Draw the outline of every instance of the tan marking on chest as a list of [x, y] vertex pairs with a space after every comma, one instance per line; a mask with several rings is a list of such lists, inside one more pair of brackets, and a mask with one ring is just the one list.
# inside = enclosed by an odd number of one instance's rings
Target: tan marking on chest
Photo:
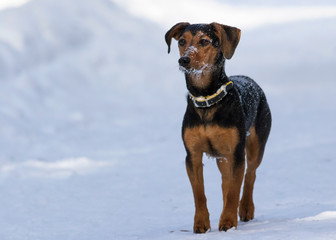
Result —
[[224, 128], [217, 126], [197, 126], [199, 127], [186, 128], [184, 132], [183, 139], [188, 150], [193, 154], [206, 153], [214, 157], [226, 157], [232, 155], [234, 152], [239, 140], [239, 134], [237, 128]]
[[196, 108], [196, 112], [199, 116], [202, 121], [207, 122], [211, 122], [209, 121], [213, 120], [214, 116], [218, 109], [216, 106], [211, 107], [213, 108], [208, 109]]

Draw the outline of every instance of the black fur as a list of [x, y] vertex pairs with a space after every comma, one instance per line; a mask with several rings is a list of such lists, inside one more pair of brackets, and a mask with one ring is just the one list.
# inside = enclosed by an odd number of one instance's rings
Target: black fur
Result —
[[180, 37], [184, 32], [189, 31], [194, 35], [199, 31], [200, 31], [204, 33], [212, 39], [212, 45], [215, 45], [213, 46], [218, 47], [219, 45], [219, 39], [217, 36], [214, 32], [215, 30], [213, 26], [208, 24], [194, 24], [187, 26], [181, 34]]
[[[189, 81], [189, 75], [185, 73], [187, 87], [190, 93], [195, 96], [205, 96], [213, 94], [224, 84], [230, 81], [233, 81], [233, 87], [224, 98], [213, 106], [208, 108], [199, 108], [202, 117], [198, 114], [192, 100], [188, 98], [188, 103], [183, 122], [182, 129], [182, 137], [186, 128], [192, 128], [196, 126], [218, 125], [224, 128], [237, 127], [239, 134], [239, 143], [235, 152], [235, 164], [238, 165], [244, 161], [244, 152], [246, 137], [251, 126], [255, 126], [256, 132], [261, 143], [260, 146], [264, 146], [267, 140], [271, 126], [271, 113], [264, 93], [257, 83], [250, 78], [245, 76], [235, 76], [227, 77], [224, 66], [226, 61], [220, 49], [216, 61], [216, 66], [212, 74], [212, 79], [210, 85], [204, 89], [200, 89], [192, 85], [192, 81]], [[184, 31], [190, 31], [193, 35], [200, 30], [207, 34], [215, 43], [219, 40], [214, 33], [214, 29], [210, 25], [198, 24], [187, 26]], [[206, 120], [205, 116], [211, 108], [218, 108], [211, 121]], [[190, 154], [187, 148], [187, 156], [186, 160], [189, 167], [191, 167]], [[214, 153], [217, 150], [213, 149]]]

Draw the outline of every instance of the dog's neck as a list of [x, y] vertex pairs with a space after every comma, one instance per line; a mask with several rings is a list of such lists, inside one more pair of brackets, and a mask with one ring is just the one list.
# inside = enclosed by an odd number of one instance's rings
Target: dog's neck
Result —
[[216, 62], [215, 66], [208, 69], [204, 69], [202, 72], [196, 73], [185, 73], [187, 88], [190, 93], [195, 97], [212, 95], [224, 84], [230, 81], [225, 72], [225, 60], [223, 57]]

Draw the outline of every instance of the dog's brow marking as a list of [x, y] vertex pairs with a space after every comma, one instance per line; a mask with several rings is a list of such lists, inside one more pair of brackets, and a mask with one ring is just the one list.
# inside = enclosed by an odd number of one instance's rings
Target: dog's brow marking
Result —
[[202, 32], [198, 32], [197, 36], [199, 37], [203, 37], [205, 34]]

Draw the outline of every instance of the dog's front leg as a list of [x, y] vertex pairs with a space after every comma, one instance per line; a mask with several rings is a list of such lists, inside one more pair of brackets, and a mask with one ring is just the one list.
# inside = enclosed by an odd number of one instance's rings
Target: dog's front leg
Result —
[[202, 159], [202, 153], [192, 154], [187, 155], [186, 160], [186, 167], [188, 175], [192, 188], [194, 197], [195, 205], [194, 229], [194, 233], [203, 233], [207, 232], [210, 228], [209, 212], [208, 211], [206, 201], [207, 203], [206, 197], [204, 191], [203, 168]]
[[237, 227], [238, 221], [237, 213], [238, 211], [239, 198], [240, 194], [240, 189], [242, 184], [244, 173], [245, 167], [245, 163], [243, 160], [240, 165], [235, 165], [233, 159], [233, 155], [232, 158], [224, 160], [222, 159], [217, 159], [217, 164], [222, 176], [223, 205], [223, 210], [220, 218], [219, 227], [219, 231], [226, 231], [233, 227]]

